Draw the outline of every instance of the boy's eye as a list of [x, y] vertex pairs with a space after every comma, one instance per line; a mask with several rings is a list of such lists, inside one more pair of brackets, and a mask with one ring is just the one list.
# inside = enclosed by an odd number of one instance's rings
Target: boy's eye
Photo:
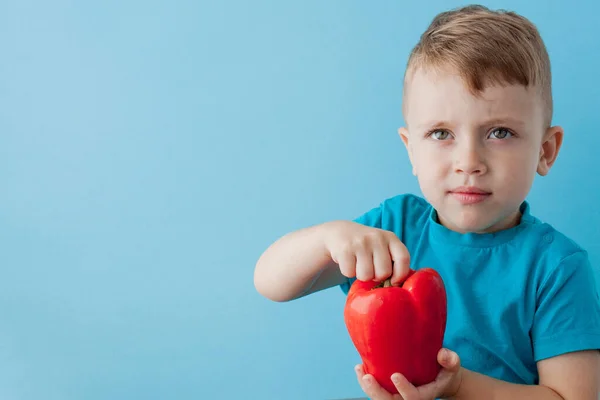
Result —
[[449, 138], [450, 137], [450, 133], [448, 131], [442, 130], [438, 130], [431, 132], [430, 136], [437, 140], [445, 140]]
[[508, 129], [503, 128], [499, 128], [494, 130], [490, 133], [490, 137], [497, 139], [504, 139], [513, 135], [512, 134]]

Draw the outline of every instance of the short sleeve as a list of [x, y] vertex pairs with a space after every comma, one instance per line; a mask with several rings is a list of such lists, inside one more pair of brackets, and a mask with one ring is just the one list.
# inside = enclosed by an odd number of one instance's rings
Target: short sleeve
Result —
[[532, 340], [534, 352], [534, 359], [537, 361], [570, 352], [594, 349], [600, 349], [600, 303], [596, 285], [595, 277], [586, 252], [581, 250], [564, 258], [556, 269], [552, 271], [541, 284], [538, 290], [536, 309], [532, 331]]
[[[359, 223], [366, 226], [377, 228], [381, 228], [382, 224], [382, 211], [381, 207], [376, 207], [363, 214], [353, 220], [354, 222]], [[345, 282], [339, 286], [346, 295], [349, 291], [350, 287], [357, 278], [347, 278]]]
[[381, 207], [376, 207], [356, 218], [353, 221], [367, 226], [377, 228], [381, 228], [382, 224], [382, 211]]

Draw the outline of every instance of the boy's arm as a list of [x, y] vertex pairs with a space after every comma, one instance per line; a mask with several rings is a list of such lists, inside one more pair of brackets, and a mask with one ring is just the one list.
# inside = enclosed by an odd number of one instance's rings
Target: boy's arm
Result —
[[[358, 240], [358, 248], [353, 250], [361, 250], [361, 244], [368, 244], [375, 247], [367, 249], [374, 257], [377, 252], [384, 252], [378, 256], [381, 264], [386, 264], [385, 259], [391, 255], [382, 247], [387, 245], [391, 252], [393, 246], [402, 256], [402, 260], [394, 270], [394, 275], [409, 268], [409, 254], [405, 247], [393, 233], [389, 233], [390, 237], [369, 238], [374, 231], [359, 230], [359, 226], [374, 228], [381, 230], [382, 212], [380, 207], [375, 207], [353, 221], [342, 220], [327, 222], [286, 234], [270, 246], [260, 257], [256, 265], [254, 275], [254, 284], [258, 292], [265, 297], [280, 302], [293, 300], [318, 291], [343, 284], [356, 272], [351, 264], [357, 254], [346, 254], [345, 275], [341, 272], [339, 264], [335, 262], [332, 251]], [[389, 247], [391, 241], [397, 242]]]
[[539, 385], [521, 385], [506, 382], [464, 369], [462, 371], [462, 380], [458, 392], [452, 399], [461, 400], [479, 399], [483, 398], [492, 400], [501, 399], [518, 400], [522, 399], [539, 400], [551, 399], [562, 400], [597, 400], [599, 391], [600, 365], [600, 352], [589, 350], [569, 353], [539, 361], [537, 365], [540, 379]]
[[270, 246], [261, 256], [256, 265], [254, 275], [254, 283], [258, 292], [267, 298], [280, 302], [292, 300], [322, 289], [342, 284], [347, 278], [342, 275], [337, 264], [333, 262], [326, 245], [326, 236], [342, 222], [334, 221], [310, 227], [286, 234]]

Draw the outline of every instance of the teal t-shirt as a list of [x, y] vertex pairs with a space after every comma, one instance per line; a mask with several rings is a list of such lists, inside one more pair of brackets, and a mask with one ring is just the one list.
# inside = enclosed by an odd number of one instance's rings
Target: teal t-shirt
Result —
[[[503, 231], [487, 234], [462, 234], [449, 230], [438, 222], [435, 209], [423, 198], [407, 194], [391, 198], [355, 220], [362, 224], [394, 232], [407, 247], [411, 256], [411, 268], [417, 270], [424, 267], [431, 267], [439, 272], [446, 286], [448, 310], [444, 346], [458, 353], [463, 367], [508, 382], [527, 384], [539, 384], [536, 361], [574, 351], [600, 348], [600, 305], [594, 274], [585, 250], [549, 225], [532, 216], [527, 201], [521, 205], [522, 218], [519, 225]], [[346, 294], [354, 278], [341, 285]]]

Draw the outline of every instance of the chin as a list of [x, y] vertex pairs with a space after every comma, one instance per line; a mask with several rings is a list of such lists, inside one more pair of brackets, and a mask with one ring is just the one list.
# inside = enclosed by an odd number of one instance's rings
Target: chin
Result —
[[494, 224], [494, 222], [488, 218], [484, 218], [478, 213], [462, 213], [458, 218], [454, 218], [450, 220], [450, 221], [456, 230], [462, 233], [484, 233], [489, 232]]

